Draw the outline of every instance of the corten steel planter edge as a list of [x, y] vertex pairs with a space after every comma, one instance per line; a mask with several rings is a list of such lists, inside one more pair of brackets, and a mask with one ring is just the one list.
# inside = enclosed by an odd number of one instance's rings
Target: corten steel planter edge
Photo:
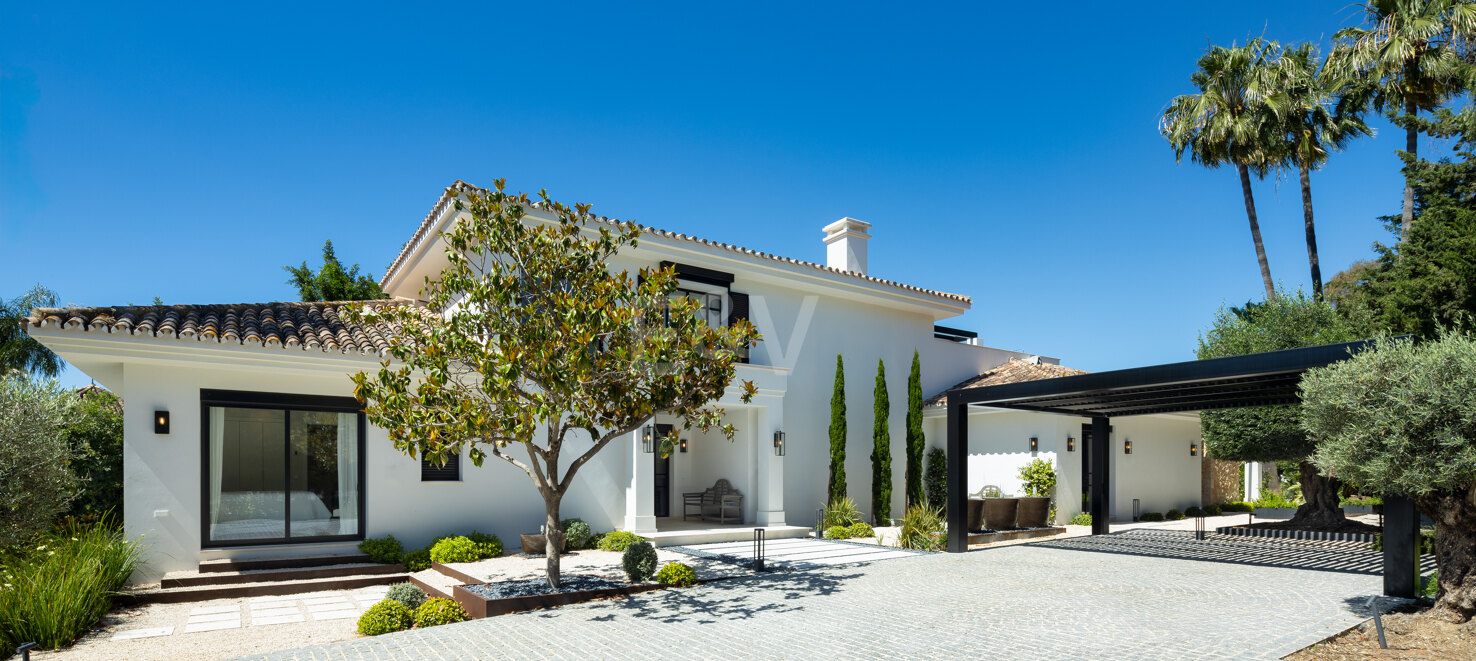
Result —
[[1050, 504], [1050, 497], [1021, 497], [1018, 504], [1016, 522], [1017, 527], [1032, 528], [1046, 527]]
[[1002, 530], [1016, 527], [1016, 518], [1019, 502], [1018, 498], [991, 497], [984, 499], [983, 509], [984, 527], [991, 530]]
[[968, 531], [974, 531], [983, 529], [983, 499], [973, 498], [968, 499], [968, 507], [966, 525]]
[[453, 588], [454, 599], [466, 609], [470, 617], [477, 619], [499, 615], [554, 607], [603, 599], [616, 598], [648, 591], [663, 589], [668, 586], [657, 583], [642, 584], [583, 591], [501, 598], [486, 598], [472, 592], [464, 586], [458, 585]]

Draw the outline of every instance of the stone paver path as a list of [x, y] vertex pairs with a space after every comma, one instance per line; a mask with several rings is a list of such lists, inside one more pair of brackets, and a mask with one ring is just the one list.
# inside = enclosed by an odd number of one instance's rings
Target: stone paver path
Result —
[[298, 623], [310, 620], [314, 621], [356, 618], [370, 606], [384, 598], [387, 586], [374, 586], [351, 592], [322, 592], [213, 601], [191, 608], [182, 621], [170, 626], [156, 626], [122, 629], [112, 635], [111, 640], [116, 642], [146, 638], [224, 630]]
[[[781, 539], [766, 541], [764, 549], [765, 564], [770, 567], [793, 569], [812, 569], [817, 567], [860, 563], [915, 556], [918, 552], [867, 544], [808, 539]], [[754, 556], [753, 544], [749, 541], [693, 545], [685, 547], [668, 547], [671, 551], [682, 552], [694, 551], [703, 555], [709, 554], [744, 563], [745, 568]]]
[[1038, 545], [1018, 545], [959, 554], [934, 554], [866, 564], [824, 567], [804, 572], [782, 572], [716, 582], [693, 588], [645, 593], [630, 598], [505, 616], [250, 657], [277, 660], [403, 659], [782, 658], [826, 658], [1175, 659], [1275, 659], [1365, 619], [1356, 609], [1382, 588], [1380, 576], [1349, 572], [1197, 560], [1129, 552], [1095, 552]]

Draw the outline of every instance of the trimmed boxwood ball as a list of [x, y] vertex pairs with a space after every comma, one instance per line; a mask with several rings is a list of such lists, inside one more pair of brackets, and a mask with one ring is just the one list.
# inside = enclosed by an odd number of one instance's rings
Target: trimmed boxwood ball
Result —
[[385, 537], [365, 539], [358, 544], [358, 550], [369, 556], [372, 562], [384, 564], [392, 564], [401, 562], [404, 550], [402, 543], [391, 534]]
[[426, 593], [418, 587], [411, 583], [407, 582], [392, 585], [386, 592], [386, 598], [397, 601], [404, 604], [411, 609], [417, 608], [424, 603], [427, 597]]
[[1142, 512], [1139, 517], [1139, 522], [1159, 522], [1164, 521], [1164, 515], [1156, 512]]
[[686, 587], [695, 584], [697, 579], [695, 572], [690, 566], [679, 562], [671, 562], [662, 567], [655, 577], [658, 582], [665, 585], [676, 587]]
[[504, 551], [504, 546], [501, 540], [495, 535], [482, 533], [474, 531], [465, 536], [475, 544], [479, 558], [491, 558], [500, 557]]
[[417, 629], [469, 620], [469, 616], [465, 609], [458, 603], [451, 599], [437, 597], [427, 600], [414, 611], [414, 624]]
[[1197, 506], [1190, 506], [1184, 511], [1184, 515], [1188, 517], [1201, 517], [1205, 516], [1205, 511], [1201, 508]]
[[1185, 514], [1177, 509], [1171, 509], [1165, 514], [1164, 519], [1172, 521], [1181, 520], [1185, 518]]
[[1219, 505], [1211, 505], [1204, 508], [1203, 507], [1205, 516], [1219, 516], [1223, 513]]
[[848, 528], [837, 525], [829, 527], [824, 531], [824, 539], [846, 539], [848, 536]]
[[875, 537], [876, 533], [871, 525], [864, 522], [858, 522], [847, 528], [846, 538], [868, 538]]
[[566, 550], [577, 550], [589, 547], [593, 533], [591, 527], [585, 522], [577, 518], [571, 518], [560, 521], [560, 527], [565, 536]]
[[657, 568], [658, 560], [655, 549], [649, 542], [641, 541], [630, 544], [624, 551], [622, 558], [622, 565], [628, 580], [632, 583], [638, 583], [650, 580]]
[[414, 625], [415, 621], [414, 613], [407, 605], [392, 599], [385, 599], [370, 607], [359, 619], [357, 625], [357, 632], [362, 635], [375, 636], [407, 629]]
[[600, 540], [598, 548], [605, 551], [611, 551], [622, 552], [626, 550], [628, 546], [634, 543], [645, 541], [642, 537], [633, 533], [625, 531], [614, 531], [604, 535]]
[[432, 562], [441, 563], [474, 562], [480, 558], [476, 543], [466, 537], [459, 536], [441, 539], [433, 544], [429, 551]]

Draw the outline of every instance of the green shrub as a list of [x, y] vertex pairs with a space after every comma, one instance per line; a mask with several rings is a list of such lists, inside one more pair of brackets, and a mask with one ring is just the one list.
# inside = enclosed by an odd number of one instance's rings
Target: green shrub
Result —
[[472, 541], [475, 545], [479, 558], [491, 558], [500, 557], [504, 551], [504, 546], [501, 540], [495, 535], [481, 533], [474, 531], [465, 537]]
[[847, 527], [862, 521], [862, 517], [852, 498], [844, 497], [826, 505], [823, 517], [823, 528], [837, 527]]
[[1036, 458], [1020, 468], [1017, 475], [1022, 481], [1022, 487], [1028, 497], [1055, 497], [1057, 478], [1053, 463], [1048, 460]]
[[1435, 571], [1423, 579], [1423, 581], [1420, 592], [1421, 596], [1435, 597], [1439, 590], [1438, 580], [1439, 572]]
[[631, 544], [646, 541], [641, 537], [633, 533], [625, 531], [615, 531], [604, 534], [600, 539], [598, 549], [606, 551], [624, 552]]
[[623, 552], [622, 559], [622, 566], [628, 579], [632, 583], [638, 583], [650, 580], [656, 571], [658, 562], [657, 554], [654, 548], [648, 541], [638, 541], [628, 545]]
[[[28, 545], [48, 532], [57, 516], [67, 510], [81, 484], [71, 469], [74, 453], [68, 441], [67, 426], [79, 408], [78, 398], [52, 380], [33, 379], [20, 372], [5, 373], [8, 368], [0, 365], [0, 548], [16, 545]], [[6, 348], [0, 345], [0, 355]]]
[[600, 545], [604, 538], [609, 533], [594, 533], [589, 540], [589, 548], [601, 548]]
[[101, 389], [82, 394], [78, 407], [66, 426], [66, 435], [73, 454], [71, 469], [81, 482], [77, 496], [70, 504], [69, 514], [73, 516], [103, 516], [106, 512], [123, 512], [123, 409], [121, 401], [115, 394]]
[[577, 518], [571, 518], [560, 521], [560, 527], [565, 536], [566, 550], [578, 550], [590, 547], [593, 535], [591, 527], [585, 522]]
[[924, 473], [924, 489], [927, 502], [934, 507], [946, 511], [947, 481], [947, 464], [944, 450], [934, 447], [929, 450], [926, 457], [926, 467]]
[[1203, 509], [1205, 516], [1220, 516], [1222, 513], [1221, 507], [1217, 505], [1209, 505]]
[[942, 509], [920, 504], [906, 509], [899, 535], [899, 545], [904, 548], [933, 551], [942, 549], [946, 544], [946, 537], [940, 534], [943, 530], [943, 516]]
[[661, 584], [677, 587], [686, 587], [695, 584], [697, 579], [695, 571], [688, 565], [678, 562], [667, 563], [654, 577]]
[[1236, 512], [1247, 513], [1253, 511], [1254, 505], [1248, 502], [1240, 501], [1235, 502], [1229, 502], [1219, 506], [1223, 513], [1229, 513]]
[[372, 606], [362, 614], [357, 623], [357, 632], [362, 635], [373, 636], [404, 630], [409, 628], [415, 624], [414, 612], [406, 605], [398, 601], [390, 599], [385, 599]]
[[437, 597], [427, 600], [414, 610], [413, 619], [415, 628], [423, 628], [464, 621], [470, 619], [465, 609], [457, 602], [451, 599]]
[[1070, 520], [1070, 524], [1075, 525], [1081, 525], [1088, 526], [1092, 525], [1092, 516], [1088, 513], [1079, 513]]
[[27, 547], [22, 555], [4, 558], [0, 566], [0, 649], [7, 653], [24, 642], [38, 642], [42, 648], [51, 649], [69, 645], [85, 633], [111, 608], [112, 600], [141, 562], [141, 548], [137, 542], [128, 540], [112, 519], [106, 518], [91, 524], [65, 523], [54, 533], [37, 538], [35, 547]]
[[386, 592], [386, 598], [402, 603], [412, 610], [418, 608], [427, 598], [426, 593], [414, 584], [406, 582], [392, 585]]
[[1263, 508], [1297, 508], [1296, 503], [1288, 500], [1280, 494], [1265, 490], [1253, 504], [1254, 507]]
[[848, 528], [843, 526], [836, 525], [830, 527], [825, 530], [823, 535], [825, 539], [829, 539], [833, 540], [840, 539], [844, 539], [848, 538]]
[[859, 522], [847, 528], [847, 538], [868, 538], [875, 537], [876, 534], [872, 526], [863, 522]]
[[368, 538], [358, 544], [358, 550], [369, 556], [372, 562], [384, 564], [401, 563], [404, 552], [403, 544], [392, 535], [381, 538]]
[[1197, 506], [1189, 506], [1184, 512], [1184, 516], [1197, 518], [1206, 516], [1205, 510]]
[[1352, 495], [1340, 499], [1340, 505], [1359, 505], [1363, 506], [1382, 505], [1383, 503], [1382, 498], [1377, 496], [1370, 496]]
[[1160, 522], [1164, 520], [1164, 516], [1162, 514], [1154, 512], [1142, 512], [1139, 517], [1139, 522]]
[[430, 554], [428, 549], [417, 549], [419, 550], [409, 551], [402, 556], [402, 562], [408, 572], [413, 572], [423, 571], [430, 568], [431, 564]]
[[1165, 513], [1164, 517], [1166, 520], [1173, 521], [1182, 520], [1186, 517], [1184, 513], [1175, 508], [1172, 508]]
[[458, 536], [440, 539], [429, 548], [429, 556], [432, 561], [440, 564], [463, 562], [472, 562], [477, 560], [481, 557], [476, 543], [466, 537]]

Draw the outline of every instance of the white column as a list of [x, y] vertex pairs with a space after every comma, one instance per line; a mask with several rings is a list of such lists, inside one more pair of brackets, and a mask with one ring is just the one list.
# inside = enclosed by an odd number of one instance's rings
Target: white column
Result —
[[1254, 501], [1258, 499], [1260, 494], [1261, 472], [1261, 464], [1258, 462], [1245, 462], [1245, 479], [1244, 488], [1246, 501]]
[[632, 433], [630, 437], [632, 463], [630, 484], [627, 489], [624, 529], [638, 534], [656, 532], [656, 523], [654, 513], [654, 455], [643, 451], [642, 440], [645, 430], [641, 428]]
[[[757, 408], [752, 417], [752, 426], [755, 432], [754, 444], [756, 451], [757, 476], [755, 524], [761, 526], [786, 526], [784, 506], [784, 463], [787, 457], [776, 457], [773, 446], [774, 431], [780, 431], [783, 418], [782, 399], [774, 398], [767, 401], [767, 406]], [[793, 440], [786, 438], [786, 446]]]

